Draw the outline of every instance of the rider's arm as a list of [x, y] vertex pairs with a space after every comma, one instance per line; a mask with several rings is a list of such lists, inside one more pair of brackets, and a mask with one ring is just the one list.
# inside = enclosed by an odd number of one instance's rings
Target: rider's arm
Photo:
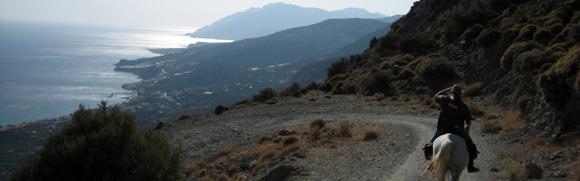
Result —
[[451, 90], [451, 87], [450, 87], [448, 88], [447, 88], [443, 90], [442, 90], [436, 94], [434, 98], [437, 103], [440, 103], [440, 100], [442, 99], [438, 98], [439, 96], [448, 94]]

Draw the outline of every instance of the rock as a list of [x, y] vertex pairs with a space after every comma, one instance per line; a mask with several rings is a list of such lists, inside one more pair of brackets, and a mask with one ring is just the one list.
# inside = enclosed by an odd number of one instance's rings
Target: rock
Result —
[[164, 123], [163, 122], [159, 122], [154, 128], [153, 130], [157, 130], [161, 129], [164, 125]]
[[560, 159], [558, 158], [563, 158], [563, 156], [561, 156], [565, 153], [562, 151], [558, 151], [560, 152], [556, 152], [550, 159], [553, 160]]
[[554, 172], [553, 177], [558, 178], [563, 178], [567, 176], [568, 175], [564, 172], [560, 171], [555, 173]]
[[293, 131], [292, 131], [284, 129], [283, 131], [282, 129], [279, 133], [279, 135], [284, 136], [288, 135], [297, 134]]
[[191, 116], [189, 115], [182, 115], [182, 116], [177, 119], [179, 120], [183, 120], [191, 118]]
[[542, 178], [543, 174], [543, 170], [538, 166], [534, 163], [532, 163], [530, 162], [525, 165], [527, 176], [528, 178], [533, 179], [538, 179]]
[[265, 176], [261, 179], [259, 180], [285, 180], [291, 176], [293, 174], [298, 174], [293, 172], [300, 170], [299, 169], [299, 168], [293, 166], [285, 165], [281, 165], [279, 166], [274, 168]]
[[271, 99], [264, 102], [264, 103], [269, 105], [274, 104], [276, 104], [278, 101], [275, 99]]

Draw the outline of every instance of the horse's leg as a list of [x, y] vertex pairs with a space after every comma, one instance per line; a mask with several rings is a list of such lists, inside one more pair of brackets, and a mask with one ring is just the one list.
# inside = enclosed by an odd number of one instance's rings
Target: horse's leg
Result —
[[460, 179], [460, 174], [455, 175], [457, 174], [452, 174], [451, 180], [454, 181], [459, 181]]

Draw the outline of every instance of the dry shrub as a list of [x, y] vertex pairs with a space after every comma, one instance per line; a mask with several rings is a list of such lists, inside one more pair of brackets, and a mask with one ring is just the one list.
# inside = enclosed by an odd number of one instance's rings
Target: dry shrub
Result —
[[278, 158], [279, 155], [281, 155], [281, 151], [277, 149], [273, 149], [273, 150], [266, 151], [263, 155], [259, 157], [258, 162], [262, 163], [264, 162], [268, 162], [276, 158]]
[[352, 137], [352, 133], [351, 128], [354, 126], [351, 124], [345, 123], [341, 123], [340, 126], [339, 130], [340, 134], [344, 137], [348, 137], [346, 138]]
[[470, 112], [473, 116], [483, 116], [485, 113], [481, 108], [480, 106], [473, 104], [471, 105], [469, 105], [468, 108]]
[[501, 125], [499, 124], [498, 124], [497, 120], [489, 120], [484, 122], [481, 128], [481, 131], [487, 133], [497, 133], [503, 129]]
[[504, 115], [502, 125], [502, 126], [506, 132], [507, 131], [518, 129], [521, 128], [525, 126], [525, 123], [520, 120], [519, 117], [520, 111], [513, 109], [511, 109], [505, 112]]
[[525, 94], [521, 96], [520, 96], [517, 101], [516, 103], [517, 107], [521, 110], [524, 109], [528, 102], [531, 97], [531, 95], [529, 94]]
[[270, 163], [269, 161], [267, 162], [261, 162], [255, 166], [252, 170], [252, 173], [254, 173], [262, 169], [267, 167]]
[[498, 119], [500, 117], [497, 115], [493, 114], [489, 114], [488, 116], [487, 114], [485, 118], [484, 118], [486, 121]]
[[424, 94], [425, 95], [421, 95], [419, 98], [420, 103], [423, 105], [430, 105], [434, 102], [434, 98], [428, 95]]
[[232, 175], [236, 174], [237, 172], [241, 171], [241, 168], [237, 165], [239, 164], [232, 163], [228, 168], [228, 173]]
[[363, 140], [366, 141], [370, 141], [378, 138], [379, 137], [379, 133], [376, 131], [372, 130], [368, 130], [364, 132]]
[[335, 149], [339, 146], [336, 144], [330, 144], [329, 143], [328, 148]]
[[221, 176], [220, 174], [216, 180], [219, 181], [228, 181], [229, 179], [229, 177], [227, 175], [223, 174], [221, 174]]
[[242, 174], [241, 174], [236, 177], [236, 181], [240, 181], [247, 180], [247, 176], [246, 176]]
[[321, 119], [317, 119], [313, 120], [310, 124], [310, 128], [316, 128], [314, 127], [322, 128], [326, 125], [326, 121], [325, 121]]
[[297, 143], [299, 140], [299, 138], [295, 136], [287, 136], [289, 137], [284, 137], [282, 142], [284, 147]]
[[477, 96], [481, 94], [481, 91], [483, 86], [481, 82], [477, 82], [479, 83], [475, 83], [468, 86], [466, 88], [463, 92], [463, 96], [468, 97], [472, 97]]
[[518, 158], [522, 156], [524, 152], [525, 148], [521, 146], [512, 146], [514, 147], [509, 147], [505, 148], [503, 147], [496, 150], [497, 158], [502, 159], [508, 158], [509, 159]]
[[310, 139], [315, 140], [319, 140], [321, 137], [322, 132], [320, 128], [319, 127], [315, 127], [311, 129], [310, 138]]
[[543, 149], [547, 148], [547, 139], [545, 138], [534, 138], [531, 142], [528, 148], [531, 149]]
[[524, 171], [522, 168], [521, 164], [517, 163], [512, 161], [513, 162], [508, 162], [505, 164], [505, 168], [509, 178], [509, 180], [521, 180], [525, 178], [524, 175], [525, 172]]

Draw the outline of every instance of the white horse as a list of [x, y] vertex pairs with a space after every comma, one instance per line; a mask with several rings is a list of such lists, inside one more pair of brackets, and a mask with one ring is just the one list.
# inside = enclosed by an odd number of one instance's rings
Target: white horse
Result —
[[449, 172], [451, 173], [451, 180], [458, 181], [463, 170], [468, 166], [469, 159], [469, 155], [467, 149], [466, 143], [464, 139], [457, 135], [448, 133], [437, 137], [433, 144], [433, 153], [434, 155], [431, 160], [426, 163], [426, 167], [425, 171], [429, 171], [432, 173], [437, 173], [438, 179], [440, 181], [444, 181], [446, 173]]

